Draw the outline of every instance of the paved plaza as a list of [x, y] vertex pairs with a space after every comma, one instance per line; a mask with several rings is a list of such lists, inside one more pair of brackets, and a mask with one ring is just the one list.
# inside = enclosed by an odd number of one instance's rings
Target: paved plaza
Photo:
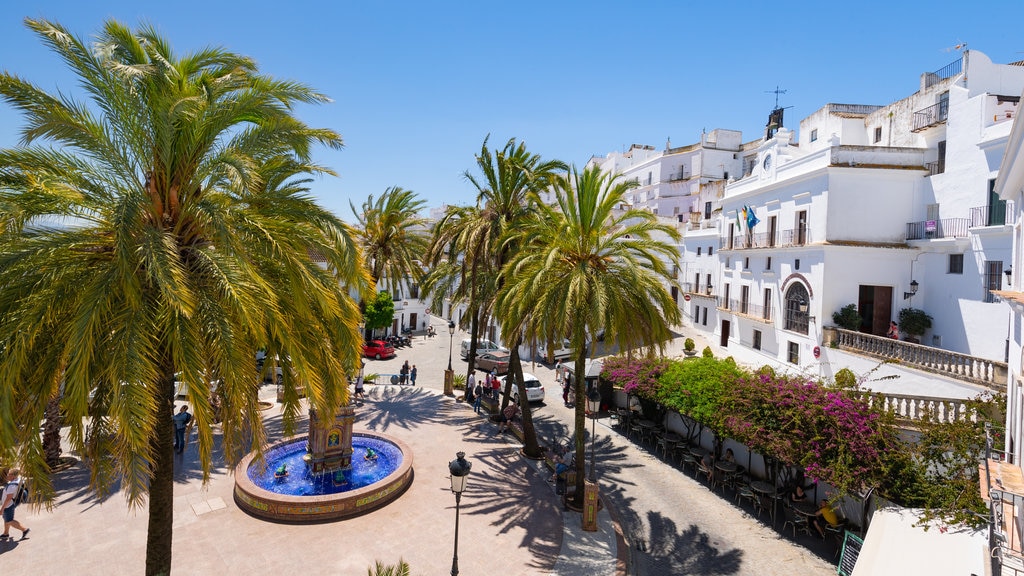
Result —
[[[278, 524], [250, 517], [233, 502], [233, 479], [222, 461], [216, 462], [210, 482], [203, 488], [193, 443], [181, 458], [175, 486], [174, 574], [212, 574], [285, 573], [362, 575], [378, 560], [388, 564], [406, 559], [414, 575], [447, 574], [451, 568], [456, 504], [449, 488], [447, 465], [461, 449], [472, 464], [469, 487], [462, 499], [459, 532], [460, 574], [601, 576], [691, 574], [753, 575], [834, 574], [830, 553], [822, 552], [821, 542], [793, 542], [756, 517], [608, 427], [605, 420], [596, 426], [597, 475], [607, 507], [600, 512], [598, 533], [582, 532], [579, 513], [565, 512], [542, 464], [523, 458], [515, 436], [496, 434], [496, 426], [464, 404], [441, 394], [443, 371], [448, 362], [449, 334], [438, 324], [439, 336], [429, 339], [419, 336], [393, 360], [367, 362], [367, 372], [394, 374], [405, 360], [418, 366], [418, 386], [367, 386], [368, 399], [357, 410], [356, 430], [371, 430], [396, 437], [412, 447], [415, 477], [408, 491], [386, 507], [361, 517], [315, 525]], [[56, 476], [59, 496], [53, 511], [20, 509], [19, 518], [32, 529], [30, 539], [0, 544], [0, 565], [7, 574], [140, 574], [144, 569], [146, 510], [128, 511], [120, 492], [99, 501], [87, 491], [87, 471], [79, 465]], [[545, 441], [565, 441], [571, 433], [572, 411], [562, 405], [550, 367], [527, 363], [523, 369], [537, 375], [546, 386], [547, 402], [534, 406], [539, 436]], [[264, 416], [272, 439], [284, 435], [277, 405]], [[458, 371], [466, 370], [457, 350], [463, 335], [454, 335], [453, 367]], [[274, 386], [265, 386], [260, 396], [273, 401]], [[681, 339], [668, 352], [677, 355]]]

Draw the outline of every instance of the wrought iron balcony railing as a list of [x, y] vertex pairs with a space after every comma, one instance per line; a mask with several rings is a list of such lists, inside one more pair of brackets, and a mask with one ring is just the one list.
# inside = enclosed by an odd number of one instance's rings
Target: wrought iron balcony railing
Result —
[[947, 238], [962, 238], [967, 236], [967, 232], [970, 224], [970, 220], [965, 218], [951, 218], [947, 219], [942, 219], [907, 223], [906, 241], [917, 240]]
[[948, 113], [949, 105], [948, 100], [943, 100], [938, 103], [913, 113], [913, 126], [912, 131], [917, 132], [946, 121], [948, 117]]

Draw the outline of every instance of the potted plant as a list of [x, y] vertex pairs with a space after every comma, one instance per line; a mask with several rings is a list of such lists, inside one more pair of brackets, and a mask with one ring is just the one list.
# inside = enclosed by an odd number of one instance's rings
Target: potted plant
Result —
[[898, 317], [899, 330], [906, 335], [905, 341], [920, 343], [920, 338], [932, 325], [932, 317], [922, 310], [913, 308], [905, 308], [900, 310]]
[[859, 330], [862, 322], [862, 318], [857, 310], [857, 304], [848, 304], [838, 311], [833, 313], [832, 318], [835, 325], [841, 328], [848, 330], [855, 331]]
[[688, 356], [693, 356], [696, 354], [695, 347], [695, 343], [692, 338], [687, 338], [684, 342], [684, 353]]

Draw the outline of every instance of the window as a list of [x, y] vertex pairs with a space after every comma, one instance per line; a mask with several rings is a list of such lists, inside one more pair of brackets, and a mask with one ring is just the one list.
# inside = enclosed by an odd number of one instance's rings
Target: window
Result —
[[747, 258], [744, 258], [744, 270], [749, 270], [749, 257], [745, 257]]
[[753, 330], [753, 340], [752, 345], [753, 349], [757, 350], [761, 350], [762, 340], [762, 334], [760, 330]]
[[772, 257], [766, 257], [765, 271], [770, 271], [772, 268]]
[[808, 334], [809, 314], [809, 296], [805, 287], [799, 283], [794, 283], [787, 291], [785, 297], [785, 318], [784, 329], [804, 334]]
[[694, 292], [699, 294], [700, 290], [700, 280], [701, 276], [699, 272], [698, 271], [695, 275]]
[[937, 148], [938, 154], [936, 170], [936, 174], [940, 174], [944, 173], [944, 170], [946, 158], [946, 139], [938, 142]]
[[763, 318], [766, 320], [771, 320], [771, 289], [766, 287], [764, 291], [763, 304]]
[[989, 226], [1000, 226], [1008, 223], [1006, 216], [1006, 200], [1001, 199], [995, 189], [995, 179], [989, 179], [988, 210], [988, 218], [984, 225]]
[[702, 253], [702, 247], [698, 247], [697, 250], [697, 256], [700, 256]]
[[706, 283], [707, 293], [709, 296], [712, 292], [711, 275], [710, 273], [706, 275]]
[[800, 270], [800, 259], [795, 259], [794, 265], [794, 269], [796, 270]]
[[984, 302], [996, 302], [996, 296], [991, 292], [995, 290], [1000, 290], [1003, 264], [1001, 261], [985, 261], [984, 265], [985, 275], [985, 283], [986, 293]]
[[725, 269], [728, 270], [731, 266], [731, 257], [727, 257], [725, 260]]
[[413, 299], [418, 299], [419, 297], [419, 288], [417, 284], [412, 284], [410, 288], [410, 298]]
[[807, 241], [807, 210], [797, 212], [796, 218], [796, 245], [804, 245]]
[[693, 320], [695, 324], [698, 324], [700, 319], [700, 306], [694, 305], [694, 307]]
[[881, 141], [882, 137], [882, 129], [879, 125], [879, 127], [875, 127], [874, 132], [874, 143], [878, 143]]
[[774, 216], [769, 216], [768, 223], [768, 247], [776, 247], [777, 227], [777, 217], [773, 215]]
[[818, 138], [818, 130], [816, 129], [812, 129], [810, 135], [810, 142], [815, 142]]
[[722, 302], [722, 307], [725, 309], [731, 309], [730, 302], [730, 290], [731, 286], [729, 283], [725, 283], [724, 286]]
[[743, 285], [741, 288], [741, 293], [740, 312], [747, 315], [749, 306], [749, 286]]
[[708, 201], [709, 202], [705, 202], [704, 209], [704, 219], [707, 220], [711, 219], [712, 211], [712, 202]]
[[712, 256], [713, 254], [713, 246], [709, 246], [708, 251], [708, 256]]
[[702, 325], [707, 326], [707, 311], [708, 311], [707, 307], [704, 307], [702, 311]]
[[733, 250], [734, 246], [735, 224], [730, 223], [729, 227], [728, 240], [728, 249]]
[[799, 364], [799, 344], [795, 342], [788, 342], [788, 361], [793, 364]]
[[949, 257], [948, 269], [947, 274], [963, 274], [963, 270], [964, 254], [950, 254]]
[[652, 172], [648, 172], [647, 178], [646, 181], [646, 185], [650, 185], [652, 182]]

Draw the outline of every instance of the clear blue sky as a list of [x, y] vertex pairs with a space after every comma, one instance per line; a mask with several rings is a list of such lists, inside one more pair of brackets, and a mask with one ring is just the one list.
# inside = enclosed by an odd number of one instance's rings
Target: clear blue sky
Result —
[[[338, 130], [347, 144], [342, 151], [322, 151], [316, 158], [341, 174], [315, 183], [313, 190], [324, 206], [350, 221], [349, 200], [356, 204], [392, 185], [416, 191], [431, 205], [473, 203], [473, 191], [462, 177], [487, 134], [496, 147], [515, 136], [540, 155], [582, 165], [591, 157], [639, 143], [663, 147], [668, 136], [675, 147], [698, 142], [702, 128], [740, 129], [746, 142], [759, 136], [774, 102], [776, 85], [788, 91], [778, 101], [786, 108], [786, 125], [795, 129], [800, 119], [828, 103], [885, 104], [915, 92], [922, 72], [937, 70], [959, 57], [952, 47], [962, 41], [1001, 64], [1024, 59], [1020, 6], [1003, 2], [652, 2], [560, 1], [476, 2], [420, 1], [250, 2], [36, 0], [32, 2], [6, 1], [0, 9], [0, 67], [50, 89], [74, 93], [77, 87], [58, 62], [23, 26], [23, 17], [43, 17], [58, 21], [87, 38], [109, 17], [131, 25], [151, 21], [168, 37], [179, 53], [215, 44], [255, 58], [265, 73], [304, 82], [334, 98], [332, 104], [298, 110], [305, 122]], [[20, 118], [0, 103], [0, 147], [17, 144]]]

